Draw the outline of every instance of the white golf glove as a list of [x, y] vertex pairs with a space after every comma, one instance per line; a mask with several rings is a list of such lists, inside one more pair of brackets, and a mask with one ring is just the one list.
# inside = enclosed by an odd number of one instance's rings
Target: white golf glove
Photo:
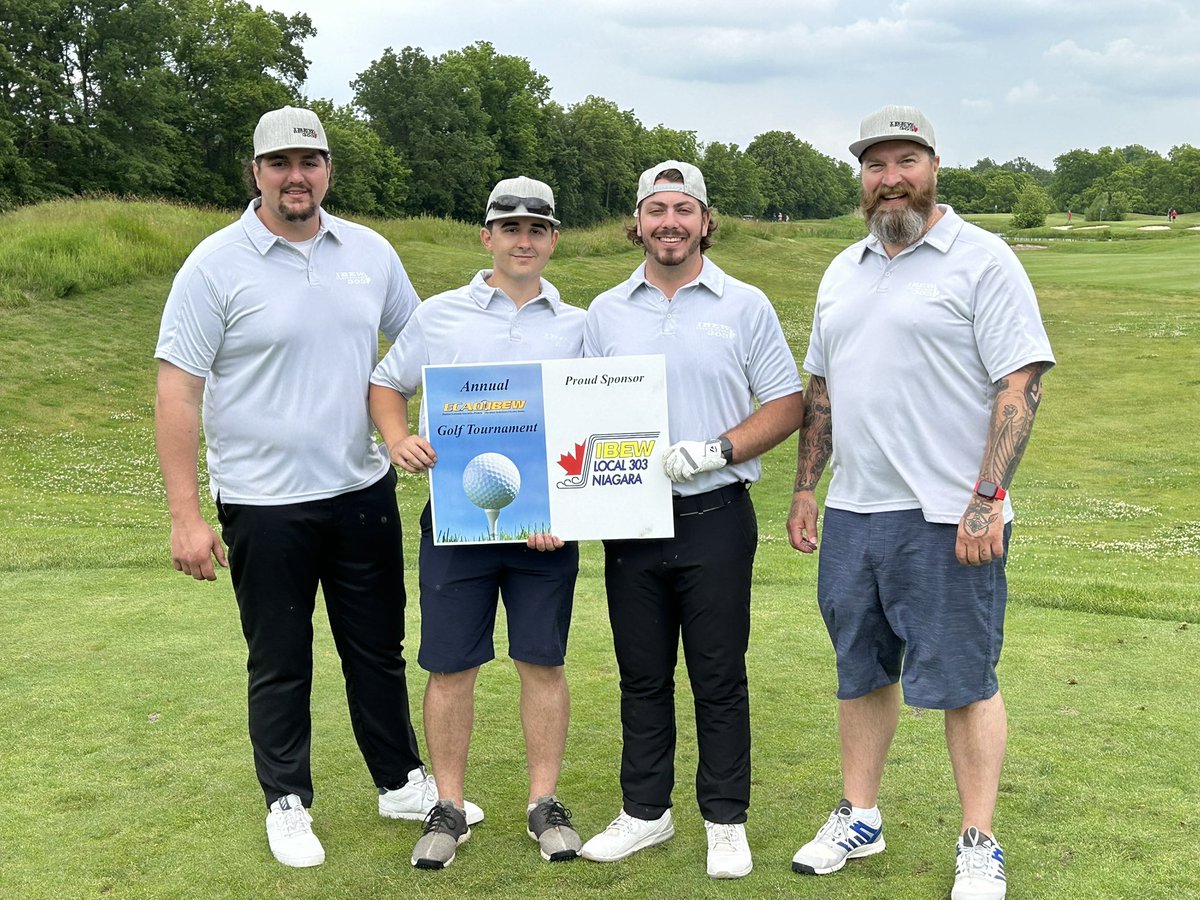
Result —
[[726, 461], [722, 451], [722, 446], [719, 440], [710, 441], [681, 441], [669, 446], [663, 460], [664, 470], [672, 482], [678, 483], [690, 481], [699, 473], [716, 470], [725, 466]]

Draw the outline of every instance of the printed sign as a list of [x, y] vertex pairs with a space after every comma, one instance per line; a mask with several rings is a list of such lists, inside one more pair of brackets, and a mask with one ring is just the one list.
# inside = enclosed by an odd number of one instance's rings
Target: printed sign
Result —
[[542, 362], [424, 367], [424, 397], [429, 439], [439, 460], [430, 471], [431, 505], [435, 543], [524, 542], [531, 533], [550, 532], [565, 540], [673, 537], [671, 485], [661, 466], [668, 445], [665, 360], [662, 355], [552, 360]]

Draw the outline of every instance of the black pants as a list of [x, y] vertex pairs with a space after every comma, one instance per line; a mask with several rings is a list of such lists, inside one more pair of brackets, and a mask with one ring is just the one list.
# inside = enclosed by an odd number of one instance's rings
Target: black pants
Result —
[[674, 680], [680, 635], [694, 698], [699, 757], [696, 779], [697, 802], [705, 819], [719, 823], [745, 823], [750, 791], [750, 723], [745, 656], [748, 649], [752, 566], [757, 543], [757, 522], [747, 490], [734, 486], [677, 502], [673, 540], [606, 541], [606, 591], [620, 677], [623, 742], [621, 777], [624, 811], [638, 818], [655, 819], [671, 806], [676, 742]]
[[395, 495], [396, 474], [392, 472], [370, 487], [328, 499], [281, 506], [254, 506], [217, 503], [223, 538], [228, 545], [231, 575], [248, 649], [248, 719], [257, 774], [267, 803], [295, 792], [307, 807], [314, 799], [310, 765], [313, 616], [318, 583], [323, 590], [331, 630], [342, 665], [353, 731], [376, 786], [404, 784], [408, 771], [422, 764], [411, 722], [403, 656], [405, 595], [400, 522]]

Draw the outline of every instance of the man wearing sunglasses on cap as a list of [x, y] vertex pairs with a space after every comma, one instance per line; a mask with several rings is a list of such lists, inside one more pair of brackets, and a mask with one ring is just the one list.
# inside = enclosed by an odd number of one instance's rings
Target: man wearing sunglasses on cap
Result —
[[681, 635], [695, 703], [698, 751], [697, 800], [707, 828], [709, 877], [738, 878], [751, 872], [752, 862], [744, 826], [750, 797], [750, 721], [745, 658], [749, 639], [751, 571], [757, 543], [757, 523], [747, 487], [760, 477], [759, 456], [797, 430], [803, 418], [802, 382], [772, 305], [761, 291], [728, 275], [704, 255], [715, 227], [701, 170], [684, 162], [668, 161], [646, 170], [640, 178], [631, 240], [645, 251], [645, 261], [629, 280], [597, 297], [586, 314], [585, 355], [665, 354], [667, 367], [670, 446], [663, 463], [674, 485], [674, 539], [605, 541], [607, 599], [620, 677], [623, 750], [621, 767], [622, 811], [609, 827], [583, 845], [584, 858], [610, 863], [673, 837], [671, 800], [675, 747], [674, 674]]
[[[458, 846], [470, 837], [463, 796], [467, 757], [473, 718], [473, 691], [479, 667], [495, 657], [492, 636], [498, 598], [503, 597], [508, 625], [509, 651], [521, 680], [520, 706], [530, 781], [526, 830], [548, 862], [575, 858], [581, 845], [568, 811], [556, 797], [569, 717], [569, 695], [563, 667], [578, 566], [578, 547], [548, 534], [533, 535], [526, 544], [434, 545], [429, 505], [422, 514], [420, 568], [422, 632], [418, 663], [429, 672], [424, 705], [425, 730], [440, 797], [411, 856], [414, 867], [438, 870], [452, 864]], [[541, 277], [559, 238], [552, 188], [526, 176], [499, 181], [489, 197], [480, 236], [494, 267], [478, 272], [469, 284], [424, 301], [371, 377], [370, 410], [394, 463], [408, 472], [422, 472], [437, 464], [422, 406], [418, 434], [408, 432], [408, 402], [421, 386], [423, 365], [509, 362], [578, 357], [582, 352], [584, 311], [563, 303], [553, 285]]]

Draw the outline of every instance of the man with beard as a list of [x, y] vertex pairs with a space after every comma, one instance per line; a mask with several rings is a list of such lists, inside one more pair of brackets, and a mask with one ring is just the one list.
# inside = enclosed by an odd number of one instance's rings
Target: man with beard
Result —
[[671, 794], [674, 783], [675, 726], [674, 677], [681, 634], [695, 705], [699, 758], [695, 788], [708, 839], [707, 873], [714, 878], [738, 878], [751, 872], [752, 860], [744, 828], [750, 796], [750, 722], [745, 659], [749, 639], [751, 571], [757, 543], [757, 524], [747, 487], [760, 477], [759, 456], [795, 431], [803, 420], [803, 400], [797, 368], [771, 303], [761, 291], [729, 276], [705, 256], [714, 227], [702, 174], [694, 165], [669, 160], [642, 173], [630, 239], [645, 250], [646, 260], [627, 281], [595, 298], [585, 319], [584, 355], [662, 354], [666, 357], [670, 441], [663, 465], [674, 484], [674, 539], [605, 541], [606, 589], [621, 689], [623, 809], [606, 830], [583, 845], [582, 857], [609, 863], [672, 838]]
[[885, 850], [878, 795], [886, 755], [898, 723], [900, 692], [910, 706], [944, 710], [946, 739], [962, 810], [953, 900], [1000, 900], [1006, 892], [1003, 852], [991, 831], [1008, 723], [995, 672], [1001, 649], [1006, 592], [1005, 563], [1013, 510], [1006, 495], [1029, 438], [1042, 393], [1041, 378], [1054, 361], [1030, 281], [1007, 244], [935, 202], [938, 165], [931, 123], [914, 107], [888, 106], [863, 120], [859, 139], [849, 149], [861, 162], [861, 204], [871, 234], [834, 258], [820, 285], [806, 360], [808, 417], [800, 435], [795, 490], [787, 525], [792, 547], [807, 554], [817, 549], [818, 507], [814, 493], [827, 461], [831, 463], [818, 582], [818, 602], [836, 652], [844, 796], [819, 831], [793, 858], [795, 872], [820, 875], [837, 871], [849, 860]]
[[[229, 566], [247, 647], [249, 731], [257, 773], [268, 810], [266, 827], [270, 851], [284, 866], [305, 867], [322, 864], [326, 853], [311, 828], [310, 701], [312, 678], [312, 618], [318, 585], [323, 589], [330, 628], [342, 663], [353, 731], [378, 791], [378, 813], [388, 818], [423, 819], [437, 799], [437, 787], [422, 765], [410, 717], [402, 647], [405, 603], [401, 534], [393, 472], [385, 448], [374, 443], [367, 405], [368, 380], [378, 357], [378, 334], [395, 339], [420, 302], [399, 259], [386, 240], [365, 227], [328, 215], [320, 206], [329, 186], [332, 166], [325, 132], [313, 111], [286, 107], [263, 114], [255, 130], [252, 174], [256, 196], [238, 221], [201, 242], [178, 272], [165, 306], [157, 348], [156, 442], [171, 519], [171, 555], [175, 569], [198, 580], [216, 580], [214, 564]], [[200, 512], [197, 460], [202, 405], [210, 487], [222, 529], [220, 538]], [[483, 814], [473, 805], [468, 812], [476, 822]]]

